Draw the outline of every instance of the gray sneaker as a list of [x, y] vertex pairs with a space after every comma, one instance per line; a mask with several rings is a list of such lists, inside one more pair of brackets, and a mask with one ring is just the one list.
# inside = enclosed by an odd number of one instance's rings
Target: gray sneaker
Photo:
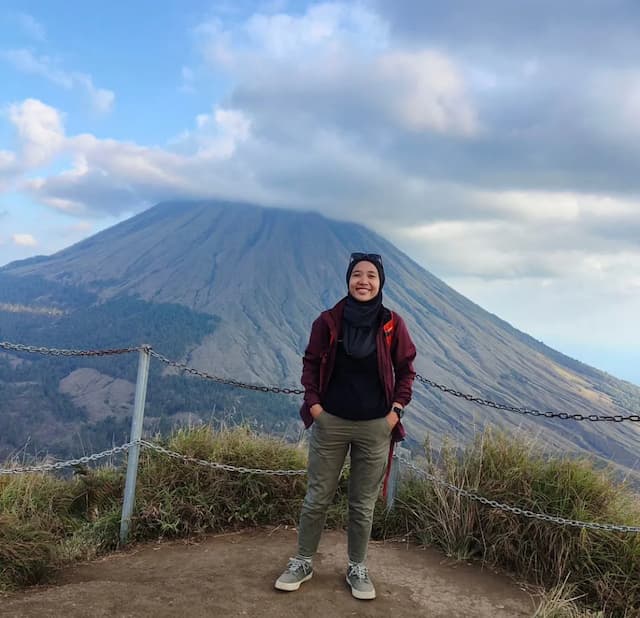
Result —
[[376, 593], [375, 588], [369, 576], [367, 567], [364, 564], [360, 563], [358, 564], [350, 564], [347, 571], [346, 580], [351, 589], [352, 594], [354, 598], [364, 600], [376, 599]]
[[305, 560], [294, 557], [290, 558], [286, 569], [275, 582], [275, 588], [284, 591], [294, 591], [299, 589], [301, 584], [312, 578], [313, 570], [311, 563]]

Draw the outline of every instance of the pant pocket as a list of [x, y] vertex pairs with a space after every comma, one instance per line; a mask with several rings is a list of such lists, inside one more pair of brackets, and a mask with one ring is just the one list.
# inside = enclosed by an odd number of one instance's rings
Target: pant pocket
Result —
[[392, 431], [392, 429], [386, 419], [386, 417], [382, 417], [381, 419], [385, 435], [390, 438]]

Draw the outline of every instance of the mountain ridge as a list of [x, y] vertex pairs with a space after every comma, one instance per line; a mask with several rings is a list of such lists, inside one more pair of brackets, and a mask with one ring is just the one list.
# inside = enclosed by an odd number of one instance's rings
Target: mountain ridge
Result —
[[[0, 277], [24, 282], [30, 277], [70, 288], [97, 304], [128, 296], [150, 303], [176, 304], [219, 319], [215, 329], [188, 345], [180, 360], [213, 373], [245, 381], [297, 386], [301, 359], [312, 319], [346, 293], [345, 273], [349, 252], [356, 249], [382, 253], [387, 275], [384, 303], [404, 316], [420, 353], [415, 363], [420, 373], [439, 383], [502, 403], [571, 413], [602, 414], [639, 413], [640, 389], [559, 353], [472, 302], [395, 248], [389, 241], [358, 224], [335, 221], [318, 214], [226, 202], [164, 202], [47, 258], [12, 263], [0, 269]], [[555, 447], [584, 449], [602, 456], [613, 453], [618, 464], [634, 467], [636, 430], [628, 427], [607, 427], [604, 432], [588, 423], [549, 422], [489, 411], [416, 384], [406, 424], [417, 441], [428, 432], [468, 438], [486, 419], [505, 428], [539, 432]], [[25, 294], [15, 300], [28, 301]]]

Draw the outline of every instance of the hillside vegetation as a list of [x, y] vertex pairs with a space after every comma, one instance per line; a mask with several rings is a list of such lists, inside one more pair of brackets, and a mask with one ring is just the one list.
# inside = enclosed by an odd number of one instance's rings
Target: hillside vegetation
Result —
[[[137, 354], [91, 358], [15, 353], [8, 354], [0, 352], [0, 459], [25, 448], [29, 454], [43, 452], [60, 457], [77, 457], [80, 448], [94, 452], [127, 441], [130, 429], [130, 417], [138, 358]], [[39, 287], [64, 310], [52, 305], [45, 309], [34, 303], [17, 312], [7, 312], [0, 306], [0, 340], [30, 344], [52, 348], [68, 348], [71, 340], [75, 350], [124, 348], [152, 342], [156, 350], [173, 359], [182, 358], [186, 352], [216, 329], [219, 319], [214, 316], [197, 312], [177, 304], [148, 302], [132, 297], [121, 297], [97, 304], [77, 305], [75, 299], [87, 300], [76, 288], [40, 282]], [[258, 430], [284, 434], [289, 426], [286, 420], [294, 417], [298, 405], [290, 398], [275, 396], [265, 397], [252, 392], [240, 392], [217, 384], [179, 375], [155, 360], [151, 364], [145, 417], [147, 430], [167, 433], [174, 427], [183, 423], [183, 418], [236, 424], [251, 421]], [[93, 385], [87, 375], [108, 384], [118, 381], [129, 384], [131, 388], [110, 393]], [[38, 286], [30, 277], [25, 281], [15, 278], [35, 296]], [[15, 291], [5, 275], [0, 275], [0, 288]], [[259, 414], [246, 419], [240, 409], [260, 410]], [[74, 397], [72, 393], [83, 393], [85, 397]], [[25, 332], [31, 333], [25, 341]]]
[[[381, 500], [377, 507], [373, 533], [376, 538], [409, 538], [417, 543], [439, 546], [450, 556], [465, 560], [475, 559], [511, 572], [522, 581], [562, 591], [551, 594], [553, 609], [540, 609], [539, 616], [582, 616], [567, 596], [577, 599], [583, 610], [606, 616], [634, 616], [640, 609], [640, 536], [633, 534], [585, 530], [525, 518], [471, 501], [415, 474], [402, 477], [393, 511], [386, 511]], [[91, 469], [80, 468], [71, 479], [39, 474], [0, 476], [0, 586], [6, 590], [42, 582], [59, 566], [117, 549], [125, 467], [120, 464]], [[571, 519], [634, 525], [640, 524], [639, 498], [624, 485], [615, 483], [607, 471], [598, 470], [585, 460], [547, 458], [535, 444], [505, 434], [485, 433], [463, 451], [446, 445], [436, 451], [425, 445], [423, 468], [458, 486], [510, 505]], [[142, 450], [131, 541], [197, 536], [207, 532], [270, 524], [296, 524], [305, 486], [305, 477], [239, 474], [185, 463], [150, 450]], [[216, 431], [209, 427], [178, 430], [161, 443], [170, 449], [197, 458], [255, 468], [295, 470], [305, 468], [305, 449], [240, 428]], [[346, 467], [326, 526], [339, 529], [346, 525], [346, 487], [349, 471]]]

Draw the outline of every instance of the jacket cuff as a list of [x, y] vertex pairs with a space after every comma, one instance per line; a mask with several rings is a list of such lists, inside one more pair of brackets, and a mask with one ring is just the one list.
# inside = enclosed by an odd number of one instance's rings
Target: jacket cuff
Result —
[[310, 394], [305, 396], [305, 401], [309, 408], [316, 404], [320, 404], [321, 402], [319, 396], [316, 394]]
[[395, 394], [393, 398], [393, 401], [398, 403], [403, 406], [404, 409], [410, 402], [411, 400], [410, 396], [409, 398], [401, 396], [397, 394]]

